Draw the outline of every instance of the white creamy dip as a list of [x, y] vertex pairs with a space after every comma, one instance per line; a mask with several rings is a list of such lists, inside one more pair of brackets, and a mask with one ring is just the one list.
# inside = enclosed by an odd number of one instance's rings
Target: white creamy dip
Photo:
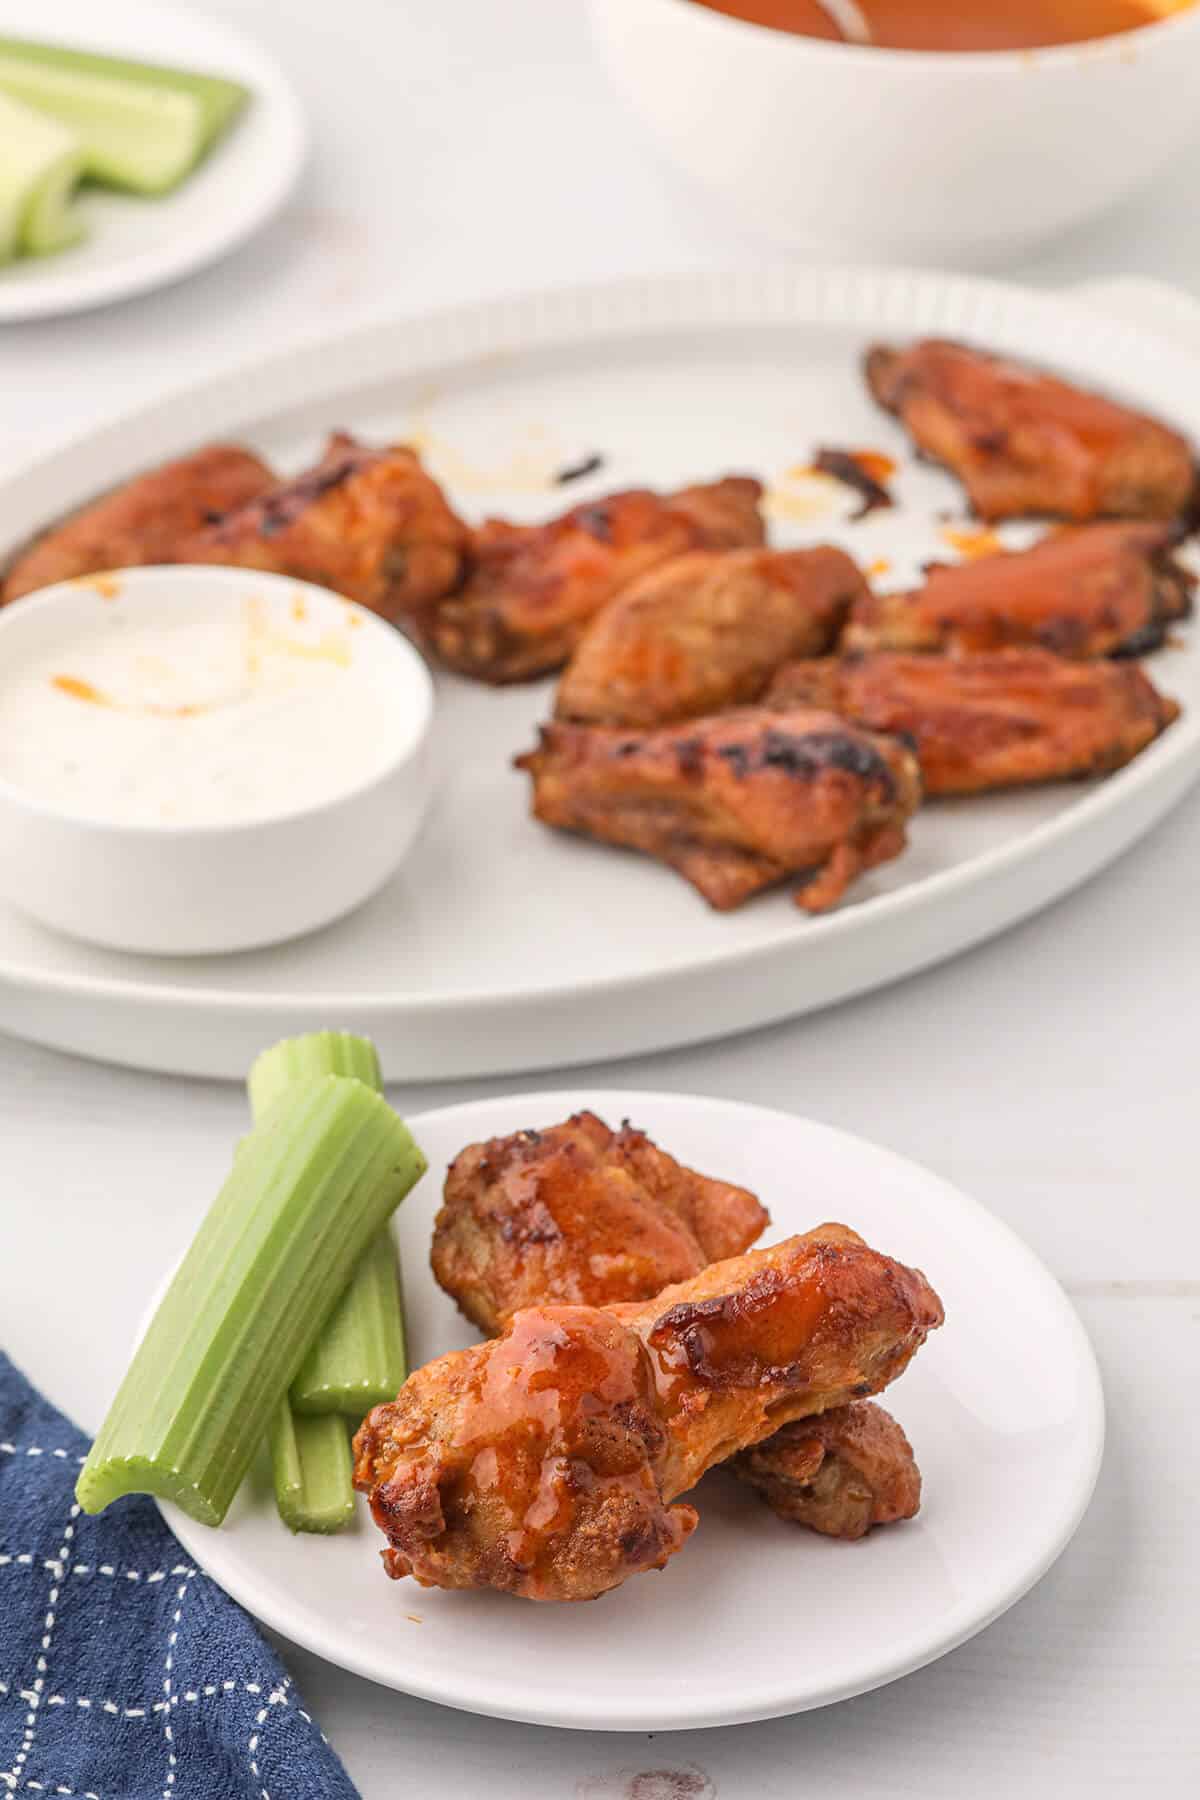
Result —
[[60, 642], [0, 671], [0, 779], [30, 797], [78, 816], [116, 824], [187, 827], [237, 824], [276, 817], [333, 799], [379, 775], [403, 749], [413, 726], [376, 663], [379, 646], [354, 610], [339, 603], [312, 611], [300, 589], [284, 608], [254, 595], [249, 577], [247, 597], [236, 605], [214, 605], [211, 616], [194, 606], [151, 613], [122, 605], [119, 586]]

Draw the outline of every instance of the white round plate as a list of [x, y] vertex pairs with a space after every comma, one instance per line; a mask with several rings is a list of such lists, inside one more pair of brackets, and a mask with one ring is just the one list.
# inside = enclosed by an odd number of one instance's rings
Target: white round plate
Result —
[[[649, 860], [547, 831], [528, 818], [528, 781], [510, 768], [552, 703], [549, 683], [498, 690], [440, 676], [432, 758], [443, 779], [424, 831], [398, 878], [358, 913], [318, 935], [269, 951], [222, 959], [164, 960], [110, 954], [51, 936], [10, 909], [0, 912], [0, 1006], [6, 1030], [102, 1059], [183, 1073], [239, 1078], [266, 1040], [334, 1023], [375, 1037], [392, 1081], [456, 1078], [630, 1055], [733, 1032], [813, 1009], [927, 966], [991, 935], [1083, 882], [1152, 826], [1200, 773], [1200, 650], [1188, 635], [1152, 660], [1155, 676], [1185, 703], [1185, 716], [1131, 766], [1108, 780], [927, 806], [914, 820], [908, 852], [855, 885], [838, 911], [809, 919], [778, 891], [725, 916], [713, 913], [677, 876]], [[914, 578], [923, 560], [949, 556], [943, 518], [963, 507], [956, 483], [913, 459], [898, 428], [868, 401], [857, 367], [865, 343], [932, 332], [976, 339], [1119, 392], [1200, 436], [1200, 364], [1087, 306], [983, 281], [889, 272], [801, 270], [643, 282], [515, 299], [367, 329], [282, 356], [145, 409], [0, 482], [0, 517], [10, 544], [127, 474], [216, 436], [247, 437], [285, 468], [303, 467], [331, 426], [353, 427], [368, 439], [414, 436], [464, 512], [535, 519], [619, 485], [680, 483], [743, 467], [777, 484], [773, 535], [781, 544], [837, 539], [892, 584]], [[836, 489], [803, 514], [812, 492], [786, 476], [821, 444], [880, 447], [899, 458], [898, 506], [854, 525]], [[608, 458], [603, 471], [562, 489], [552, 472], [594, 451]]]
[[204, 1528], [164, 1505], [167, 1521], [200, 1566], [259, 1619], [300, 1645], [355, 1673], [409, 1693], [476, 1712], [560, 1727], [649, 1731], [722, 1725], [802, 1711], [871, 1689], [926, 1664], [977, 1632], [1027, 1592], [1064, 1548], [1084, 1514], [1098, 1473], [1104, 1434], [1103, 1398], [1093, 1353], [1073, 1309], [1052, 1277], [1008, 1227], [934, 1175], [871, 1144], [831, 1128], [772, 1111], [699, 1097], [635, 1092], [554, 1092], [468, 1103], [411, 1119], [432, 1171], [396, 1215], [413, 1366], [477, 1338], [433, 1280], [427, 1258], [444, 1165], [469, 1141], [556, 1122], [585, 1106], [614, 1123], [627, 1115], [682, 1161], [756, 1190], [773, 1215], [767, 1242], [833, 1219], [853, 1225], [876, 1247], [923, 1269], [945, 1303], [947, 1320], [883, 1399], [908, 1432], [924, 1476], [924, 1504], [916, 1521], [880, 1529], [859, 1543], [833, 1542], [777, 1520], [748, 1489], [716, 1470], [695, 1491], [701, 1527], [663, 1573], [640, 1576], [591, 1605], [539, 1605], [492, 1593], [450, 1593], [387, 1580], [377, 1558], [383, 1543], [362, 1502], [354, 1528], [338, 1538], [290, 1537], [277, 1518], [265, 1468], [247, 1483], [221, 1529]]
[[63, 42], [69, 46], [228, 76], [249, 86], [253, 97], [234, 127], [175, 193], [148, 200], [91, 187], [79, 199], [89, 230], [82, 243], [53, 257], [25, 259], [0, 268], [0, 321], [16, 321], [67, 314], [134, 295], [167, 284], [231, 251], [270, 219], [291, 192], [305, 159], [306, 126], [298, 98], [277, 64], [248, 39], [224, 24], [163, 0], [56, 0], [52, 7], [37, 11], [24, 0], [0, 0], [0, 34]]

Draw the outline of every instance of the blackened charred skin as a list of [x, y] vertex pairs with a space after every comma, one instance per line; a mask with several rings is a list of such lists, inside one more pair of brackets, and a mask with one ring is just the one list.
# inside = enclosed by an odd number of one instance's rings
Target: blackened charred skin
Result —
[[580, 529], [602, 542], [612, 543], [612, 518], [610, 509], [601, 503], [594, 506], [581, 508], [573, 515]]
[[1132, 660], [1154, 652], [1163, 647], [1167, 634], [1167, 621], [1161, 616], [1150, 621], [1113, 648], [1109, 655], [1115, 660]]
[[599, 453], [593, 453], [572, 464], [568, 464], [558, 471], [553, 478], [555, 485], [564, 486], [599, 472], [606, 466], [606, 457]]
[[680, 775], [688, 779], [697, 779], [702, 775], [704, 760], [703, 744], [697, 738], [689, 738], [678, 741], [675, 746], [675, 756]]
[[265, 538], [273, 537], [291, 526], [308, 507], [330, 490], [341, 485], [363, 466], [362, 451], [355, 450], [336, 460], [321, 465], [244, 509], [218, 517], [213, 529], [219, 538], [224, 524], [231, 522], [237, 529], [252, 510], [257, 510], [259, 517], [259, 534]]
[[814, 462], [814, 469], [831, 477], [857, 494], [861, 504], [850, 516], [855, 523], [876, 510], [893, 507], [894, 501], [889, 489], [870, 474], [853, 453], [835, 448], [827, 447], [818, 449]]
[[886, 761], [874, 746], [859, 737], [833, 732], [816, 732], [800, 736], [772, 728], [764, 732], [759, 744], [732, 744], [721, 747], [717, 752], [740, 780], [763, 768], [775, 768], [801, 779], [811, 779], [830, 767], [840, 769], [861, 779], [878, 782], [887, 798], [894, 796], [894, 778]]

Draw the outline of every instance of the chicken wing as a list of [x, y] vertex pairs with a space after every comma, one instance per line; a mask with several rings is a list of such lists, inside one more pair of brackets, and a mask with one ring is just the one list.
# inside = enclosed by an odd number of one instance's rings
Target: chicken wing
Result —
[[828, 546], [787, 552], [756, 550], [695, 552], [678, 557], [632, 582], [591, 623], [561, 680], [555, 716], [585, 723], [645, 727], [694, 717], [757, 700], [774, 670], [791, 657], [819, 655], [831, 647], [853, 602], [869, 596], [869, 588], [851, 557]]
[[780, 1517], [825, 1535], [848, 1539], [860, 1539], [871, 1527], [912, 1518], [920, 1510], [921, 1478], [910, 1444], [901, 1427], [884, 1409], [871, 1401], [859, 1401], [787, 1424], [763, 1442], [729, 1459], [728, 1469], [755, 1490]]
[[277, 477], [255, 454], [239, 446], [218, 444], [207, 447], [134, 478], [52, 527], [14, 558], [1, 589], [4, 604], [53, 583], [114, 569], [176, 561], [179, 544], [216, 517], [244, 505], [270, 489]]
[[977, 513], [989, 521], [1035, 514], [1085, 521], [1105, 516], [1170, 520], [1188, 510], [1194, 497], [1197, 467], [1185, 438], [1154, 419], [1015, 362], [952, 342], [928, 340], [902, 350], [878, 346], [867, 352], [866, 379], [876, 401], [899, 417], [921, 452], [949, 467], [961, 480]]
[[766, 700], [776, 706], [824, 706], [869, 729], [910, 738], [919, 758], [924, 791], [931, 797], [1107, 774], [1133, 759], [1179, 715], [1179, 705], [1161, 694], [1136, 664], [1107, 661], [1075, 662], [1038, 649], [1012, 649], [965, 657], [879, 653], [794, 663], [779, 671]]
[[373, 450], [343, 433], [335, 433], [318, 465], [229, 513], [183, 545], [174, 560], [232, 565], [276, 572], [321, 584], [392, 620], [443, 597], [461, 578], [469, 534], [414, 451], [402, 445]]
[[859, 872], [899, 854], [906, 844], [905, 825], [921, 798], [917, 760], [907, 748], [818, 710], [753, 708], [641, 733], [555, 722], [542, 728], [540, 746], [515, 761], [533, 779], [533, 812], [543, 823], [653, 855], [683, 875], [716, 910], [731, 910], [769, 886], [797, 877], [796, 904], [812, 913], [832, 906]]
[[435, 1277], [468, 1318], [492, 1336], [522, 1307], [560, 1303], [597, 1305], [650, 1299], [669, 1284], [695, 1275], [709, 1263], [744, 1252], [768, 1224], [768, 1215], [751, 1192], [685, 1168], [627, 1122], [617, 1132], [587, 1111], [545, 1130], [528, 1130], [466, 1147], [450, 1166], [434, 1231], [431, 1262]]
[[502, 1337], [441, 1358], [412, 1374], [398, 1398], [371, 1411], [355, 1437], [355, 1478], [389, 1544], [382, 1557], [388, 1574], [443, 1588], [494, 1588], [532, 1599], [581, 1600], [596, 1597], [639, 1571], [661, 1567], [680, 1549], [698, 1520], [692, 1506], [671, 1504], [711, 1467], [768, 1436], [788, 1421], [871, 1395], [898, 1376], [944, 1313], [923, 1275], [873, 1250], [845, 1226], [827, 1225], [773, 1247], [714, 1265], [641, 1307], [538, 1306], [518, 1313]]
[[473, 535], [471, 572], [463, 590], [414, 624], [443, 662], [469, 676], [496, 684], [528, 680], [561, 667], [575, 649], [588, 622], [629, 582], [684, 551], [761, 545], [765, 533], [758, 505], [762, 490], [757, 480], [735, 476], [665, 495], [635, 489], [578, 506], [546, 525], [519, 526], [492, 519]]
[[1069, 657], [1141, 655], [1161, 645], [1169, 623], [1190, 613], [1194, 580], [1172, 554], [1172, 528], [1152, 523], [1104, 523], [1053, 534], [1026, 551], [997, 553], [960, 565], [934, 565], [918, 591], [866, 596], [857, 603], [841, 640], [844, 650], [946, 650], [973, 653], [1014, 645], [1036, 645]]

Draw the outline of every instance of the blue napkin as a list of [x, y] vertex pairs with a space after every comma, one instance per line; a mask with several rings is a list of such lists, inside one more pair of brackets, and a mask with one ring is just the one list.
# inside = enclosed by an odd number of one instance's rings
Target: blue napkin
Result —
[[0, 1352], [0, 1791], [101, 1800], [356, 1800], [356, 1791], [279, 1663], [246, 1614], [191, 1562], [149, 1499], [131, 1496], [92, 1519], [78, 1510], [72, 1489], [88, 1443], [82, 1434], [33, 1390], [8, 1358]]

